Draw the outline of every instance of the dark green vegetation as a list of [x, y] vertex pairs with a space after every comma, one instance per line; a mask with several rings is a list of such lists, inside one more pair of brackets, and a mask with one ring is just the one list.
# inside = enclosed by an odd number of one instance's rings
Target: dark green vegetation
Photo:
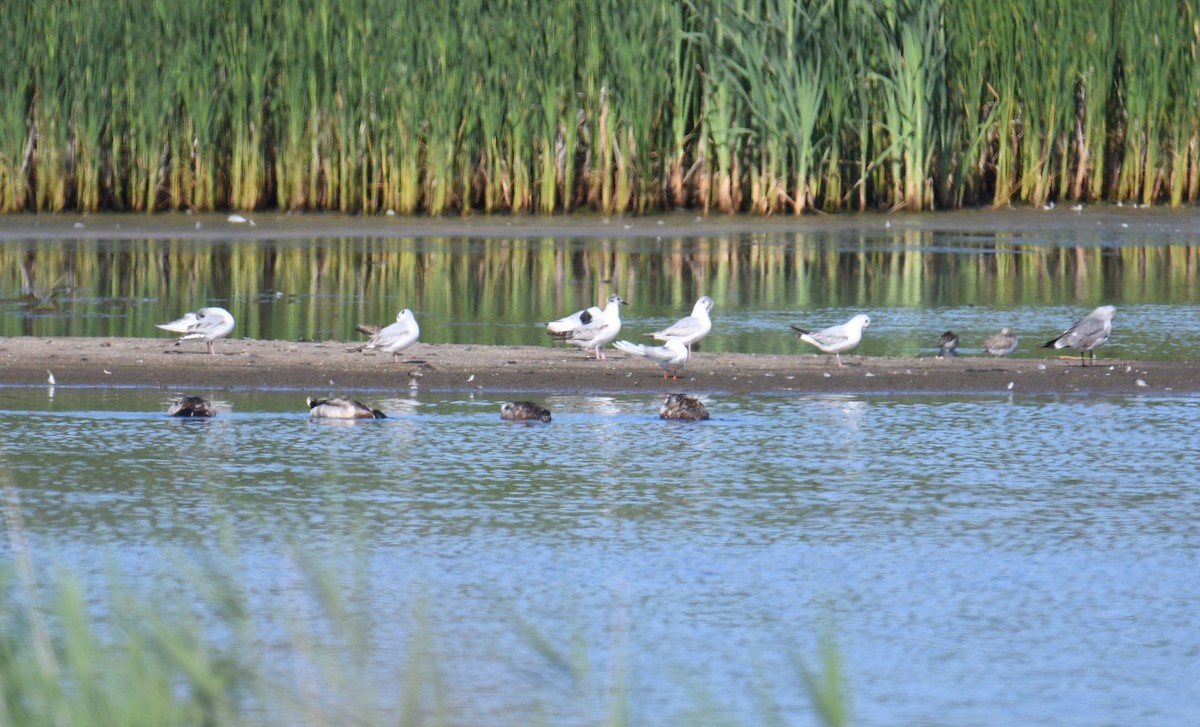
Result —
[[1200, 195], [1200, 22], [1196, 0], [705, 0], [634, 2], [541, 0], [529, 3], [284, 0], [266, 7], [248, 0], [133, 0], [121, 4], [82, 0], [70, 3], [12, 3], [0, 18], [0, 210], [127, 210], [261, 208], [414, 213], [599, 210], [616, 213], [675, 207], [768, 213], [884, 208], [920, 209], [1065, 200], [1128, 200], [1179, 205]]

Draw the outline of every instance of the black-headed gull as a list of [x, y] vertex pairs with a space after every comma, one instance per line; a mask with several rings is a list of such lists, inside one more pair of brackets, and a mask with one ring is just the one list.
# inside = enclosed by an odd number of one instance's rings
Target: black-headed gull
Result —
[[616, 294], [610, 294], [607, 299], [604, 310], [594, 306], [546, 324], [547, 334], [579, 347], [585, 351], [594, 350], [596, 359], [600, 360], [605, 358], [601, 348], [614, 340], [619, 334], [621, 327], [619, 307], [627, 304]]
[[235, 323], [233, 316], [224, 308], [216, 307], [206, 307], [194, 312], [187, 313], [177, 320], [162, 324], [155, 324], [158, 328], [169, 331], [184, 334], [175, 345], [188, 340], [204, 340], [209, 354], [214, 354], [214, 341], [226, 336], [233, 330]]
[[837, 366], [844, 367], [840, 358], [840, 353], [852, 350], [861, 342], [863, 330], [870, 326], [870, 316], [863, 314], [857, 314], [846, 323], [821, 330], [809, 330], [800, 328], [794, 325], [790, 326], [797, 334], [801, 340], [814, 346], [826, 353], [835, 353]]
[[1096, 308], [1084, 317], [1074, 323], [1059, 336], [1042, 345], [1042, 347], [1059, 349], [1069, 347], [1080, 351], [1081, 365], [1086, 365], [1083, 353], [1088, 352], [1093, 363], [1095, 357], [1094, 350], [1105, 343], [1111, 335], [1112, 321], [1116, 313], [1116, 308], [1111, 305], [1104, 305]]
[[677, 378], [677, 372], [687, 363], [689, 356], [689, 349], [679, 339], [668, 339], [663, 346], [649, 346], [629, 342], [624, 340], [616, 341], [613, 346], [622, 351], [647, 358], [657, 363], [662, 370], [665, 380], [669, 371], [673, 379]]
[[395, 322], [375, 332], [367, 342], [362, 346], [351, 349], [351, 351], [378, 350], [392, 355], [392, 361], [397, 362], [400, 353], [417, 342], [420, 334], [420, 330], [414, 315], [410, 309], [405, 308], [398, 312]]
[[690, 349], [691, 345], [701, 340], [711, 331], [712, 323], [709, 314], [715, 302], [708, 296], [702, 296], [696, 302], [690, 315], [681, 319], [669, 327], [662, 330], [647, 334], [656, 340], [665, 341], [672, 338], [680, 341]]

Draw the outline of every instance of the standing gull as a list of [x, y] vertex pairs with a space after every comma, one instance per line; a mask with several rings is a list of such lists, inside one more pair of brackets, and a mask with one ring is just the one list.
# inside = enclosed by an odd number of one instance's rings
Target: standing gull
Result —
[[207, 307], [194, 312], [187, 313], [177, 320], [162, 324], [155, 324], [158, 328], [169, 331], [184, 334], [175, 345], [188, 340], [204, 340], [209, 354], [214, 354], [214, 341], [226, 336], [233, 330], [235, 323], [233, 316], [225, 309], [218, 307]]
[[396, 318], [396, 322], [385, 327], [374, 333], [371, 337], [363, 346], [351, 349], [351, 351], [376, 350], [392, 354], [393, 363], [397, 362], [399, 353], [413, 345], [419, 339], [420, 331], [414, 315], [410, 309], [405, 308], [400, 311]]
[[835, 353], [838, 368], [843, 366], [839, 353], [851, 350], [861, 342], [863, 330], [870, 326], [870, 317], [864, 314], [857, 314], [846, 323], [821, 330], [813, 331], [800, 328], [794, 325], [789, 326], [797, 333], [801, 340], [814, 346], [826, 353]]
[[1094, 364], [1094, 350], [1105, 343], [1110, 337], [1113, 319], [1116, 313], [1116, 308], [1110, 304], [1095, 309], [1072, 325], [1056, 338], [1042, 345], [1042, 347], [1059, 349], [1069, 347], [1080, 351], [1081, 365], [1086, 365], [1083, 355], [1086, 351]]
[[647, 335], [657, 340], [664, 341], [672, 338], [677, 339], [690, 349], [692, 344], [699, 342], [711, 331], [712, 323], [709, 314], [715, 302], [708, 296], [702, 296], [696, 302], [690, 315], [681, 319], [674, 324], [667, 328]]
[[637, 344], [622, 340], [614, 343], [614, 347], [622, 351], [647, 358], [658, 363], [663, 372], [663, 378], [666, 379], [669, 370], [673, 379], [677, 379], [677, 372], [687, 363], [689, 356], [689, 349], [678, 339], [668, 339], [663, 346], [648, 346], [641, 344]]
[[600, 360], [605, 358], [602, 347], [615, 339], [620, 332], [621, 326], [619, 307], [626, 304], [617, 294], [610, 294], [607, 299], [606, 306], [603, 310], [594, 306], [546, 324], [547, 334], [583, 349], [586, 353], [589, 349], [594, 350], [596, 359]]
[[995, 356], [1006, 356], [1012, 353], [1016, 350], [1018, 343], [1018, 339], [1012, 327], [1004, 326], [1000, 331], [984, 340], [982, 344], [984, 351]]

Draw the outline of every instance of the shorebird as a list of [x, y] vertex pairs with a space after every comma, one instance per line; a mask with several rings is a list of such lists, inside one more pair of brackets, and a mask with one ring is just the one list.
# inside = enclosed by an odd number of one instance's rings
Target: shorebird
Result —
[[1012, 353], [1016, 350], [1018, 343], [1018, 338], [1011, 327], [1005, 326], [997, 333], [989, 337], [983, 341], [982, 346], [984, 351], [995, 356], [1006, 356]]
[[621, 340], [614, 343], [614, 347], [622, 351], [647, 358], [657, 363], [663, 371], [663, 379], [667, 378], [668, 371], [670, 371], [672, 379], [677, 379], [677, 373], [687, 362], [689, 358], [689, 350], [679, 339], [668, 339], [663, 346], [648, 346]]
[[311, 418], [350, 419], [381, 419], [387, 416], [381, 411], [370, 408], [358, 401], [353, 399], [340, 397], [324, 399], [316, 399], [309, 397], [307, 401]]
[[702, 296], [696, 302], [690, 315], [681, 319], [666, 329], [654, 332], [646, 335], [657, 340], [664, 341], [673, 338], [678, 340], [690, 349], [692, 344], [699, 342], [711, 331], [712, 323], [709, 314], [715, 302], [708, 296]]
[[1074, 323], [1059, 336], [1045, 343], [1041, 347], [1058, 349], [1069, 347], [1080, 351], [1081, 365], [1087, 365], [1084, 361], [1084, 352], [1090, 353], [1090, 360], [1094, 363], [1094, 350], [1105, 343], [1110, 337], [1113, 319], [1117, 310], [1112, 304], [1098, 307]]
[[155, 324], [158, 328], [169, 331], [184, 334], [181, 338], [177, 340], [176, 345], [187, 340], [204, 340], [209, 354], [214, 354], [214, 341], [226, 336], [233, 330], [235, 323], [233, 316], [225, 309], [218, 307], [206, 307], [194, 312], [188, 312], [177, 320], [162, 324]]
[[199, 417], [203, 418], [216, 416], [216, 412], [211, 403], [202, 397], [190, 396], [182, 396], [177, 399], [168, 407], [167, 414], [174, 417]]
[[620, 332], [621, 325], [619, 305], [627, 305], [617, 294], [610, 294], [607, 299], [604, 310], [594, 306], [546, 324], [547, 334], [581, 348], [585, 351], [594, 350], [596, 359], [601, 360], [605, 358], [602, 347], [614, 340]]
[[959, 343], [959, 336], [952, 331], [945, 331], [939, 338], [938, 344], [939, 348], [938, 357], [953, 357], [957, 356], [956, 350]]
[[395, 322], [373, 333], [365, 345], [348, 350], [355, 352], [367, 350], [377, 350], [391, 354], [393, 363], [398, 362], [399, 353], [408, 348], [419, 340], [420, 330], [414, 315], [410, 309], [405, 308], [398, 312]]
[[536, 421], [551, 422], [551, 411], [535, 403], [526, 401], [505, 402], [501, 407], [501, 419], [511, 421]]
[[661, 419], [698, 421], [709, 419], [709, 413], [705, 405], [698, 398], [685, 394], [675, 393], [668, 395], [664, 403], [660, 406], [659, 413]]
[[814, 346], [826, 353], [835, 353], [837, 366], [844, 367], [840, 358], [840, 353], [852, 350], [861, 342], [863, 330], [870, 326], [870, 317], [864, 314], [857, 314], [846, 323], [821, 330], [813, 331], [800, 328], [794, 325], [789, 326], [797, 333], [801, 340]]

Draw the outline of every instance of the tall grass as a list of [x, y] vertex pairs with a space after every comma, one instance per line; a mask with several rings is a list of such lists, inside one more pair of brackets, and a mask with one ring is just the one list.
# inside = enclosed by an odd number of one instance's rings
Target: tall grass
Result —
[[595, 0], [484, 3], [288, 0], [265, 8], [245, 0], [199, 0], [181, 5], [155, 0], [133, 0], [114, 8], [94, 0], [71, 3], [18, 3], [0, 16], [0, 62], [0, 210], [286, 209], [445, 214], [595, 210], [613, 214], [679, 207], [765, 214], [847, 209], [1042, 204], [1059, 199], [1181, 204], [1195, 201], [1200, 190], [1200, 42], [1196, 32], [1199, 0], [1124, 3], [1113, 0], [704, 0], [634, 4]]

